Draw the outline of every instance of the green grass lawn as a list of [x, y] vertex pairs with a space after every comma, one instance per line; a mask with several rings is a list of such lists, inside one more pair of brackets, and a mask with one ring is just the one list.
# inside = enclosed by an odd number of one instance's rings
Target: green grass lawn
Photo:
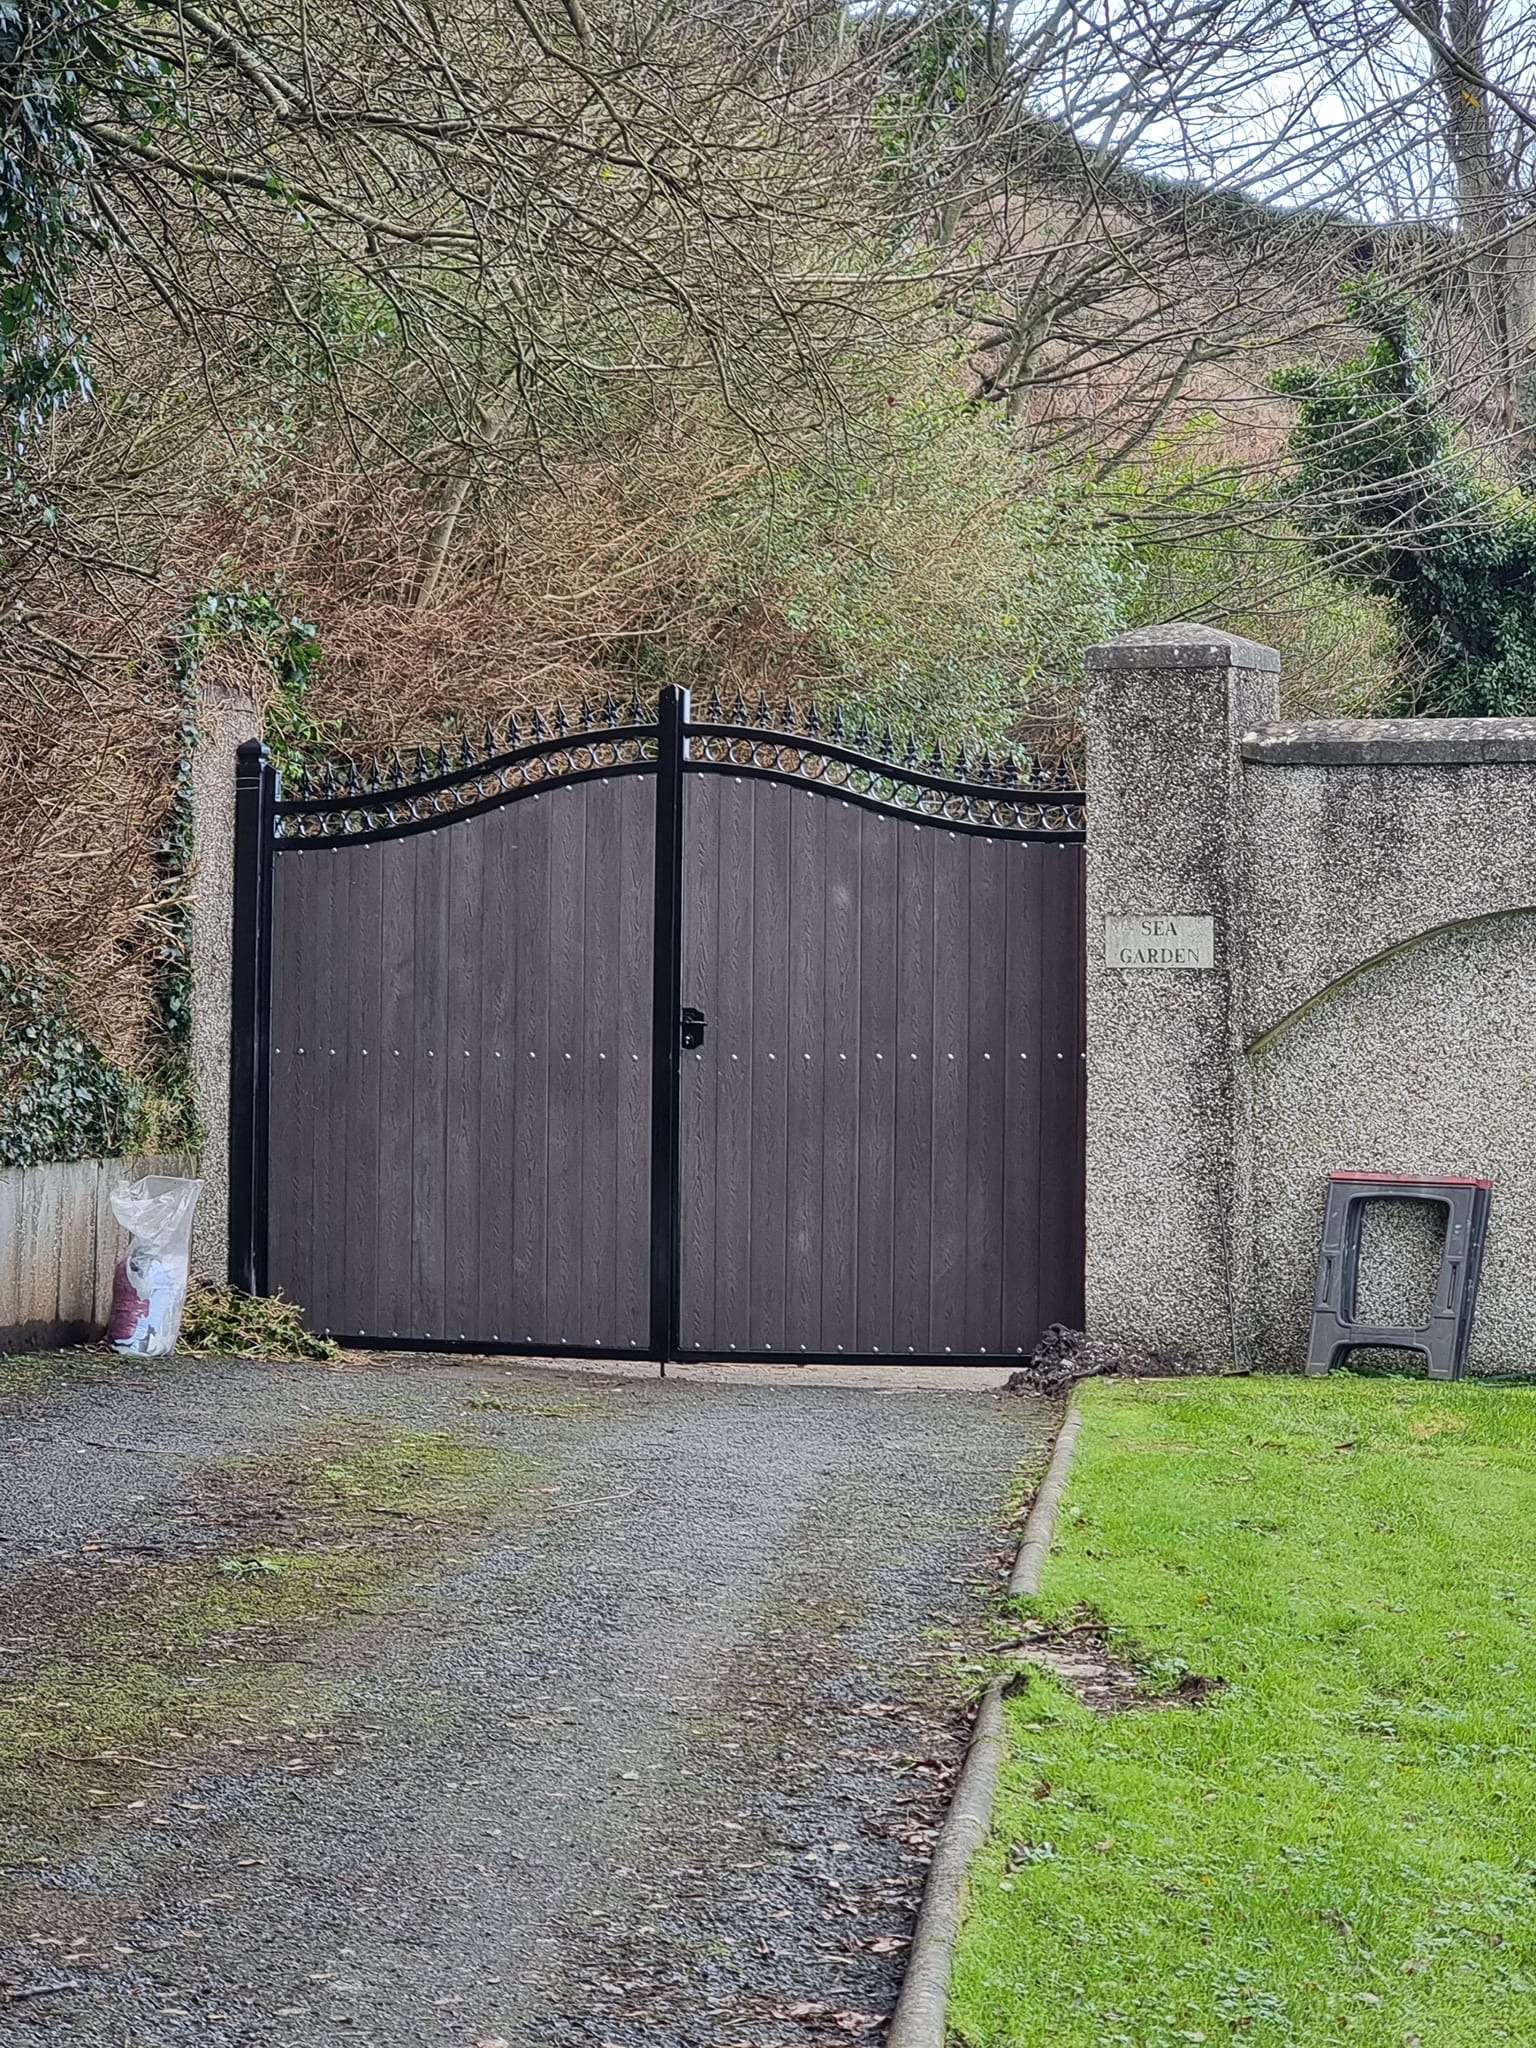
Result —
[[1362, 2048], [1461, 2048], [1536, 2040], [1536, 1390], [1333, 1376], [1326, 1383], [1289, 1378], [1091, 1385], [1082, 1393], [1087, 1419], [1037, 1611], [1053, 1620], [1089, 1606], [1109, 1624], [1112, 1645], [1162, 1689], [1188, 1668], [1229, 1682], [1208, 1703], [1094, 1715], [1041, 1675], [1010, 1700], [1012, 1748], [990, 1842], [977, 1864], [950, 2014], [955, 2035], [975, 2048], [1348, 2042]]

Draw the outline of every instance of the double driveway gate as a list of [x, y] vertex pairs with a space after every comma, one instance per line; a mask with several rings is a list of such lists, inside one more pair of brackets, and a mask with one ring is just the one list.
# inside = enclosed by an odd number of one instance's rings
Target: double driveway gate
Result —
[[1028, 1351], [1049, 1321], [1081, 1321], [1083, 1178], [1083, 800], [1059, 775], [885, 759], [795, 710], [692, 721], [686, 692], [663, 690], [654, 722], [641, 707], [429, 759], [337, 775], [285, 797], [259, 746], [242, 750], [238, 795], [230, 1277], [302, 1303], [312, 1328], [366, 1344], [651, 1357], [991, 1359]]

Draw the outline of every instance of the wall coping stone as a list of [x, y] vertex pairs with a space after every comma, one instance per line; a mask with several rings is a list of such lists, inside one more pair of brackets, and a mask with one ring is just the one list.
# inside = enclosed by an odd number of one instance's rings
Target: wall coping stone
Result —
[[1087, 649], [1087, 667], [1102, 671], [1137, 669], [1184, 669], [1235, 668], [1278, 674], [1281, 656], [1274, 649], [1219, 629], [1196, 624], [1176, 623], [1139, 629]]
[[1406, 718], [1363, 720], [1327, 720], [1266, 724], [1240, 734], [1241, 759], [1254, 765], [1367, 766], [1405, 765], [1430, 766], [1500, 763], [1536, 763], [1536, 718]]

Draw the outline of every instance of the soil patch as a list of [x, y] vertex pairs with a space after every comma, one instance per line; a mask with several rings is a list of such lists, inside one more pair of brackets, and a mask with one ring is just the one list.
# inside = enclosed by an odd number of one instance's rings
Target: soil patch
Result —
[[1052, 1675], [1086, 1706], [1101, 1714], [1202, 1705], [1227, 1687], [1225, 1678], [1181, 1669], [1168, 1674], [1152, 1662], [1127, 1663], [1112, 1653], [1104, 1623], [1087, 1615], [1066, 1625], [1026, 1621], [1022, 1640], [1011, 1648], [1023, 1663]]

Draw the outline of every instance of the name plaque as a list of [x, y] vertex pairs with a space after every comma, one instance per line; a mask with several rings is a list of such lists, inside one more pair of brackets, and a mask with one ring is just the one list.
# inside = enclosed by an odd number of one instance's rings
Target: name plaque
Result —
[[1189, 916], [1164, 913], [1105, 918], [1105, 959], [1108, 966], [1131, 969], [1166, 968], [1185, 970], [1214, 968], [1214, 919], [1208, 916]]

